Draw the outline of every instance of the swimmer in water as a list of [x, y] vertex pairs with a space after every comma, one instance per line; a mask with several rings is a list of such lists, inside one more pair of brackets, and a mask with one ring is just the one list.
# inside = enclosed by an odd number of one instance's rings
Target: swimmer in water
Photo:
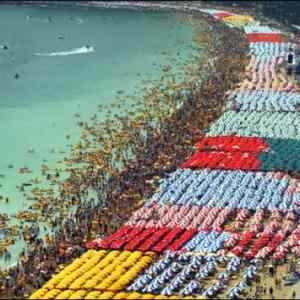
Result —
[[18, 79], [20, 77], [18, 73], [17, 72], [14, 76], [15, 79]]

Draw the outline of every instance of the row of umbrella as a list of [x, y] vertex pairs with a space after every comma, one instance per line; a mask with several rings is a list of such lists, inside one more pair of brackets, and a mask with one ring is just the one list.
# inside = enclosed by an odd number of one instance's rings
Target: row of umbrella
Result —
[[247, 34], [247, 39], [249, 43], [263, 42], [280, 43], [285, 42], [285, 39], [279, 34], [274, 32], [270, 33], [260, 33], [255, 32]]
[[161, 227], [145, 227], [135, 226], [131, 227], [124, 225], [112, 235], [103, 240], [96, 239], [87, 243], [86, 247], [90, 248], [113, 249], [119, 250], [120, 249], [124, 249], [130, 251], [138, 250], [143, 252], [152, 251], [159, 253], [164, 251], [167, 249], [171, 251], [177, 251], [181, 249], [185, 243], [192, 239], [193, 236], [197, 234], [197, 230], [192, 228], [190, 229], [185, 229], [181, 226], [177, 227], [169, 227], [165, 226]]
[[231, 170], [241, 169], [242, 170], [248, 170], [253, 171], [261, 169], [261, 163], [258, 158], [256, 153], [249, 153], [237, 151], [198, 151], [187, 161], [180, 166], [183, 168], [191, 168], [195, 169], [202, 168], [218, 169]]
[[236, 14], [234, 15], [222, 17], [222, 21], [226, 23], [227, 25], [236, 27], [241, 28], [248, 25], [256, 25], [257, 23], [251, 16], [247, 15], [236, 15]]
[[243, 28], [246, 34], [253, 33], [280, 33], [280, 31], [272, 28], [268, 26], [258, 25], [260, 24], [255, 24], [253, 25], [247, 25]]
[[228, 136], [205, 137], [200, 139], [195, 145], [196, 149], [200, 151], [219, 150], [231, 152], [237, 151], [242, 152], [246, 152], [259, 153], [262, 151], [268, 151], [269, 147], [265, 139], [256, 137], [247, 137], [232, 135]]
[[[247, 232], [246, 230], [238, 240], [236, 235], [234, 238], [230, 236], [229, 240], [226, 242], [225, 247], [226, 248], [236, 255], [243, 255], [245, 258], [250, 259], [256, 258], [265, 259], [273, 254], [274, 259], [277, 255], [277, 254], [282, 252], [281, 248], [284, 246], [287, 250], [285, 254], [292, 251], [300, 240], [298, 236], [295, 235], [296, 229], [298, 233], [298, 231], [296, 222], [289, 221], [282, 225], [282, 222], [274, 220], [263, 229], [264, 226], [252, 226]], [[296, 245], [292, 246], [287, 244], [292, 240]], [[262, 229], [264, 230], [260, 233], [257, 239], [257, 235]], [[247, 247], [249, 249], [246, 251]]]
[[195, 145], [198, 150], [186, 161], [181, 165], [181, 168], [187, 168], [196, 169], [203, 168], [229, 170], [244, 170], [253, 171], [257, 170], [266, 171], [278, 170], [285, 171], [300, 171], [300, 156], [299, 152], [300, 140], [286, 139], [261, 138], [251, 137], [227, 136], [218, 136], [205, 138]]
[[[174, 293], [185, 296], [190, 296], [196, 294], [200, 294], [205, 297], [213, 297], [220, 291], [228, 286], [230, 278], [241, 271], [245, 264], [237, 257], [230, 258], [215, 256], [211, 257], [195, 256], [186, 256], [180, 255], [182, 259], [171, 258], [167, 253], [167, 256], [151, 266], [142, 273], [127, 289], [129, 291], [141, 291], [145, 293], [154, 293], [161, 294], [165, 296], [170, 296]], [[251, 283], [258, 274], [259, 268], [253, 259], [249, 266], [244, 269], [243, 276], [243, 280], [238, 282], [233, 288], [229, 290], [229, 295], [235, 294], [239, 294], [246, 289], [247, 285]], [[218, 272], [217, 280], [213, 284], [207, 287], [207, 279]], [[226, 263], [226, 270], [219, 273], [218, 265], [221, 260]]]
[[232, 27], [237, 27], [242, 28], [246, 26], [250, 26], [254, 27], [255, 26], [259, 26], [259, 22], [254, 20], [252, 16], [246, 15], [233, 14], [233, 13], [226, 11], [211, 9], [201, 9], [202, 12], [212, 15], [215, 19], [223, 21], [227, 26]]
[[[175, 293], [186, 296], [194, 294], [200, 294], [209, 296], [211, 292], [218, 292], [217, 286], [225, 287], [229, 280], [230, 276], [240, 271], [242, 264], [241, 260], [236, 257], [229, 258], [216, 256], [197, 256], [185, 254], [170, 256], [170, 254], [166, 254], [166, 256], [146, 269], [127, 289], [129, 291], [142, 291], [145, 293], [157, 293], [167, 296], [169, 296]], [[226, 267], [226, 271], [219, 274], [217, 283], [212, 286], [205, 288], [203, 284], [208, 277], [218, 272], [218, 266], [220, 262], [225, 263]], [[246, 271], [250, 268], [248, 267]]]
[[211, 126], [208, 130], [207, 136], [220, 136], [234, 135], [255, 137], [270, 138], [295, 139], [300, 139], [300, 120], [297, 113], [289, 112], [284, 113], [278, 112], [249, 112], [241, 111], [243, 112], [227, 111], [216, 121]]
[[245, 78], [238, 89], [242, 91], [245, 90], [256, 90], [289, 91], [296, 90], [296, 86], [291, 82], [281, 73], [276, 71], [276, 68], [284, 61], [283, 57], [279, 57], [273, 56], [272, 57], [266, 56], [260, 59], [252, 54], [249, 64], [246, 69], [247, 78]]
[[200, 232], [195, 236], [185, 245], [184, 244], [183, 250], [188, 252], [193, 251], [203, 253], [215, 253], [219, 250], [223, 248], [223, 246], [224, 242], [228, 239], [229, 235], [228, 233], [224, 232], [213, 232], [215, 231], [207, 232], [203, 231], [201, 232]]
[[249, 55], [253, 55], [257, 58], [255, 59], [261, 60], [270, 59], [274, 57], [281, 57], [285, 58], [291, 47], [294, 47], [294, 44], [288, 42], [286, 43], [277, 43], [261, 42], [257, 42], [255, 43], [250, 43], [249, 46], [250, 50]]
[[[296, 228], [298, 218], [292, 211], [284, 215], [279, 210], [274, 210], [269, 218], [269, 222], [265, 227], [263, 222], [266, 217], [264, 211], [258, 210], [253, 217], [249, 219], [247, 211], [241, 210], [237, 216], [236, 221], [240, 226], [235, 230], [240, 230], [244, 227], [243, 222], [251, 220], [254, 221], [242, 234], [236, 233], [207, 231], [198, 233], [194, 230], [186, 230], [178, 228], [173, 229], [159, 228], [149, 228], [142, 231], [134, 230], [137, 228], [132, 228], [130, 234], [125, 234], [127, 242], [126, 250], [133, 250], [162, 252], [167, 249], [172, 251], [176, 251], [180, 250], [186, 252], [215, 253], [224, 255], [229, 250], [236, 255], [244, 255], [247, 259], [255, 258], [265, 258], [273, 253], [275, 258], [283, 244], [284, 246], [288, 241], [287, 249], [289, 252], [298, 251], [298, 242], [300, 239], [299, 229]], [[142, 241], [142, 247], [137, 242], [135, 247], [128, 247], [131, 243], [138, 240]], [[259, 232], [263, 233], [256, 239]], [[246, 250], [249, 244], [251, 249]], [[116, 249], [115, 245], [109, 247]], [[143, 234], [148, 231], [148, 235]], [[287, 221], [283, 223], [284, 218]]]
[[296, 112], [300, 107], [300, 94], [291, 91], [287, 92], [283, 91], [275, 91], [277, 92], [259, 90], [255, 91], [249, 91], [251, 90], [242, 92], [238, 91], [234, 91], [229, 94], [227, 100], [226, 106], [227, 110], [252, 111], [269, 111], [274, 112], [278, 111], [287, 112]]
[[[167, 206], [163, 206], [160, 208], [167, 208], [167, 210], [158, 209], [158, 205], [154, 205], [149, 208], [142, 208], [138, 210], [139, 214], [135, 214], [125, 225], [130, 227], [159, 228], [163, 227], [189, 229], [195, 229], [199, 231], [213, 231], [219, 233], [223, 232], [226, 224], [226, 231], [235, 232], [243, 228], [246, 221], [251, 219], [252, 215], [255, 223], [259, 223], [263, 221], [263, 219], [278, 220], [279, 222], [283, 218], [289, 220], [294, 221], [299, 218], [293, 211], [283, 211], [276, 208], [271, 210], [269, 214], [265, 214], [263, 210], [259, 209], [254, 212], [248, 209], [219, 208], [204, 206], [181, 206], [177, 205]], [[228, 225], [229, 219], [230, 221], [230, 225]], [[181, 223], [180, 220], [184, 220]]]
[[258, 26], [256, 32], [255, 25], [250, 28], [245, 28], [247, 35], [250, 50], [249, 54], [251, 57], [249, 64], [246, 68], [246, 70], [250, 79], [245, 79], [241, 84], [240, 89], [241, 91], [250, 90], [271, 90], [275, 91], [279, 90], [286, 91], [290, 91], [296, 88], [293, 83], [288, 81], [285, 76], [276, 72], [276, 68], [284, 61], [288, 51], [292, 44], [283, 42], [284, 41], [278, 33], [266, 28], [263, 29]]
[[[237, 219], [243, 210], [235, 210], [228, 208], [214, 208], [203, 206], [204, 207], [196, 206], [181, 206], [173, 205], [172, 207], [168, 206], [168, 211], [158, 211], [154, 206], [149, 208], [142, 208], [138, 210], [139, 214], [134, 214], [126, 224], [128, 226], [138, 226], [147, 228], [154, 227], [158, 228], [163, 226], [172, 227], [178, 227], [190, 229], [205, 230], [205, 231], [212, 230], [218, 232], [222, 231], [221, 227], [227, 220], [230, 215], [237, 214]], [[156, 218], [151, 214], [155, 212]], [[183, 211], [187, 209], [187, 213]]]
[[234, 171], [216, 170], [205, 170], [193, 171], [193, 176], [189, 176], [190, 170], [185, 168], [182, 172], [182, 177], [179, 175], [177, 180], [168, 182], [168, 178], [164, 179], [164, 183], [160, 185], [159, 190], [148, 203], [150, 206], [154, 201], [162, 205], [167, 203], [181, 205], [195, 205], [224, 208], [243, 208], [255, 210], [258, 208], [263, 208], [271, 210], [275, 208], [286, 209], [297, 208], [300, 203], [300, 193], [287, 193], [286, 191], [289, 186], [289, 180], [277, 179], [260, 172], [247, 172], [238, 170]]

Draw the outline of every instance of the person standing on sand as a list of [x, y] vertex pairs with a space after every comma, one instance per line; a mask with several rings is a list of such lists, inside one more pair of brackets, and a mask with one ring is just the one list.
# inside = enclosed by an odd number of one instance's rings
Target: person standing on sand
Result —
[[293, 71], [293, 67], [295, 63], [295, 53], [294, 53], [292, 48], [289, 48], [289, 51], [287, 55], [287, 75], [290, 76], [291, 76]]
[[300, 84], [300, 62], [299, 62], [296, 67], [295, 74], [296, 72], [296, 79], [299, 86]]

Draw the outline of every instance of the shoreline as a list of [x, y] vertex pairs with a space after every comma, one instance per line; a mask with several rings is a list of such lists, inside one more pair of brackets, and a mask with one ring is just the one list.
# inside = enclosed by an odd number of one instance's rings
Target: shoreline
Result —
[[[202, 17], [211, 18], [200, 10], [212, 7], [210, 4], [203, 3], [202, 1], [196, 1], [192, 2], [186, 1], [178, 1], [174, 2], [170, 1], [161, 1], [161, 3], [158, 1], [153, 2], [147, 1], [146, 2], [142, 1], [84, 1], [2, 1], [0, 5], [6, 5], [27, 6], [34, 5], [42, 7], [48, 7], [46, 6], [56, 7], [83, 7], [88, 8], [111, 9], [121, 9], [153, 11], [165, 11], [169, 12], [172, 11], [176, 12], [193, 13], [200, 14]], [[231, 9], [234, 11], [239, 11], [241, 10], [237, 7]], [[223, 6], [218, 6], [218, 8], [223, 9]]]
[[[223, 69], [223, 60], [226, 59], [226, 53], [220, 54], [215, 63], [216, 74], [210, 74], [209, 78], [202, 84], [203, 88], [192, 90], [193, 94], [193, 98], [189, 101], [183, 103], [182, 107], [179, 108], [168, 121], [170, 124], [163, 124], [164, 128], [163, 135], [165, 136], [163, 140], [168, 140], [166, 137], [170, 134], [169, 129], [173, 127], [174, 129], [174, 124], [180, 123], [184, 126], [189, 120], [194, 120], [195, 123], [193, 129], [186, 128], [182, 129], [187, 131], [183, 137], [189, 141], [186, 146], [185, 144], [179, 152], [173, 154], [174, 160], [171, 165], [163, 170], [158, 170], [162, 168], [154, 168], [153, 174], [145, 174], [147, 175], [139, 180], [144, 182], [148, 177], [152, 178], [156, 176], [162, 176], [167, 173], [172, 171], [185, 157], [192, 150], [190, 144], [194, 143], [203, 133], [201, 129], [205, 129], [212, 121], [218, 118], [225, 106], [224, 99], [224, 94], [231, 86], [233, 84], [239, 80], [239, 75], [238, 69], [242, 73], [244, 69], [242, 63], [239, 65], [232, 65], [233, 71], [229, 73], [230, 77], [225, 83], [225, 74], [218, 74], [219, 69]], [[208, 16], [200, 12], [200, 16], [212, 23], [212, 26], [216, 26], [223, 29], [228, 35], [235, 31], [238, 36], [238, 30], [225, 28], [224, 24], [220, 24]], [[136, 209], [138, 204], [136, 200], [132, 200], [132, 195], [134, 191], [131, 190], [126, 193], [132, 205], [127, 213], [126, 212], [122, 219], [122, 224], [130, 215], [130, 213]], [[139, 168], [145, 158], [142, 157], [144, 153], [142, 153], [139, 162], [135, 167], [130, 166], [129, 171], [123, 178], [130, 173], [138, 173]], [[148, 194], [151, 194], [151, 188], [153, 192], [153, 187], [149, 185], [145, 187], [145, 183], [141, 186], [137, 185], [137, 190], [141, 195], [147, 190], [149, 190]], [[212, 110], [212, 117], [205, 118], [205, 120], [196, 120], [199, 115], [199, 110], [202, 114]], [[220, 87], [220, 91], [216, 93], [209, 89], [214, 82], [219, 82]], [[78, 232], [80, 238], [76, 243], [74, 240], [74, 246], [82, 247], [84, 241]], [[67, 263], [75, 257], [79, 255], [82, 250], [79, 249], [79, 252], [74, 256], [63, 259], [63, 264]], [[223, 33], [224, 44], [226, 44], [227, 38], [226, 40], [227, 35]], [[206, 103], [205, 98], [211, 98], [212, 103]], [[105, 8], [124, 8], [124, 5], [116, 7], [102, 7]], [[211, 92], [214, 92], [213, 98], [209, 96]], [[228, 66], [229, 68], [231, 63], [227, 58]], [[199, 99], [203, 99], [205, 103], [200, 103]], [[118, 179], [122, 178], [122, 175], [118, 175]], [[131, 3], [125, 7], [130, 8]], [[146, 198], [142, 196], [139, 200]], [[116, 197], [120, 202], [121, 198]], [[189, 8], [187, 12], [192, 12]], [[149, 148], [152, 143], [148, 143]], [[151, 5], [150, 10], [154, 9]], [[95, 218], [100, 217], [96, 214]], [[152, 164], [157, 163], [154, 160]], [[116, 228], [110, 228], [112, 231]], [[138, 3], [133, 6], [137, 7]], [[118, 210], [123, 211], [120, 207]], [[146, 7], [142, 6], [142, 10]], [[241, 53], [237, 53], [239, 57]], [[115, 192], [114, 196], [118, 196]], [[47, 249], [45, 254], [47, 257]], [[179, 140], [178, 143], [183, 142]], [[150, 168], [151, 164], [147, 166]], [[234, 71], [235, 67], [237, 70]]]

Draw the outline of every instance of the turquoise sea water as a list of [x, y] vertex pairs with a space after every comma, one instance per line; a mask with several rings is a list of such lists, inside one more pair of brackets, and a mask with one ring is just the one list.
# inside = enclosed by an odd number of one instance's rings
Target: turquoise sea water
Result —
[[[158, 79], [162, 73], [162, 66], [179, 57], [183, 60], [192, 52], [194, 29], [189, 25], [180, 23], [177, 16], [171, 13], [143, 12], [124, 10], [105, 10], [70, 7], [19, 7], [0, 5], [0, 45], [6, 45], [8, 49], [0, 48], [0, 132], [1, 136], [0, 159], [0, 196], [9, 197], [9, 202], [0, 199], [0, 212], [14, 215], [17, 211], [26, 209], [29, 204], [16, 187], [23, 182], [28, 182], [31, 178], [40, 177], [40, 165], [45, 163], [52, 167], [56, 167], [56, 162], [66, 157], [71, 144], [79, 141], [80, 128], [76, 125], [79, 120], [86, 120], [92, 116], [99, 104], [110, 104], [116, 97], [118, 91], [122, 90], [126, 94], [133, 94], [144, 79]], [[13, 257], [9, 264], [16, 260], [16, 254], [23, 243], [19, 242], [12, 248]], [[32, 170], [32, 174], [19, 174], [18, 169], [26, 166]], [[20, 78], [13, 78], [17, 72]], [[70, 135], [70, 139], [66, 139], [66, 134]]]

